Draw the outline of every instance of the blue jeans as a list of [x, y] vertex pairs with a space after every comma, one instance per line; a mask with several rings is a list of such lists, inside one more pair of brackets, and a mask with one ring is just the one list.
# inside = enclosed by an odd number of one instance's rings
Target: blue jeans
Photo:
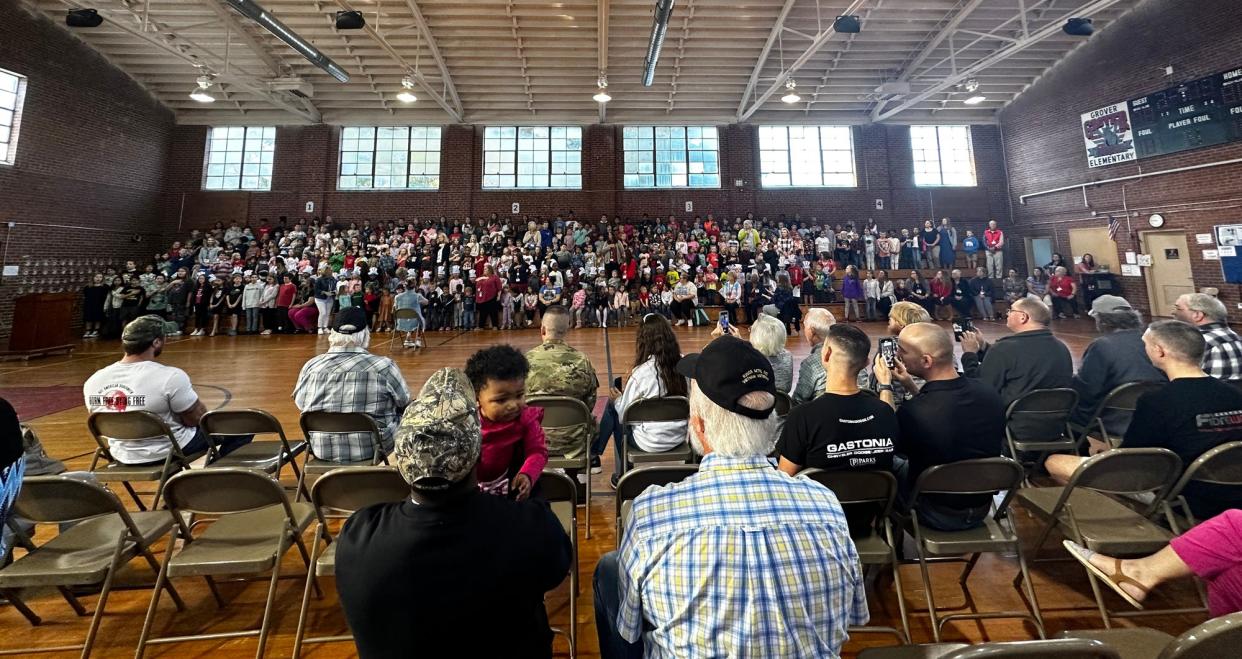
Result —
[[620, 604], [619, 581], [619, 565], [616, 550], [600, 556], [594, 575], [593, 583], [595, 615], [600, 652], [602, 659], [641, 659], [644, 654], [643, 640], [632, 643], [625, 640], [617, 633], [616, 622]]
[[246, 332], [255, 333], [259, 331], [259, 317], [260, 309], [256, 307], [244, 309], [246, 320]]
[[[918, 513], [920, 524], [927, 527], [943, 531], [961, 531], [980, 527], [991, 512], [990, 503], [977, 507], [963, 508], [944, 505], [927, 496], [920, 495], [915, 509]], [[910, 478], [909, 463], [903, 456], [893, 456], [893, 471], [899, 483], [898, 506], [903, 513], [910, 509], [909, 501], [916, 478]]]
[[[218, 456], [223, 456], [252, 441], [255, 435], [220, 435], [214, 438], [218, 449]], [[205, 452], [209, 447], [206, 434], [201, 427], [197, 427], [195, 437], [182, 448], [182, 452], [187, 455]]]
[[463, 313], [463, 319], [461, 327], [463, 329], [473, 329], [475, 325], [475, 310], [465, 310]]
[[620, 473], [620, 443], [623, 439], [623, 430], [614, 401], [610, 399], [605, 406], [599, 425], [597, 437], [591, 446], [591, 456], [600, 456], [607, 447], [609, 436], [613, 437], [618, 461], [618, 473]]

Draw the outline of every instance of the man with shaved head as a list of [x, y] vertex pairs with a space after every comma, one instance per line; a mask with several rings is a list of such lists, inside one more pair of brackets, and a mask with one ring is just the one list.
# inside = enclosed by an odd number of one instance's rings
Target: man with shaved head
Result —
[[1005, 407], [1031, 390], [1070, 387], [1073, 375], [1072, 357], [1067, 346], [1053, 335], [1048, 328], [1051, 318], [1051, 310], [1042, 301], [1029, 297], [1016, 300], [1007, 312], [1006, 325], [1014, 333], [989, 344], [977, 330], [965, 333], [962, 339], [962, 362], [966, 376], [979, 379], [991, 389], [998, 392]]
[[[947, 331], [932, 323], [914, 323], [904, 328], [898, 338], [897, 362], [891, 370], [878, 355], [873, 367], [882, 400], [893, 405], [892, 385], [895, 380], [908, 391], [917, 393], [897, 409], [899, 432], [895, 448], [894, 471], [898, 479], [901, 498], [906, 502], [919, 475], [931, 466], [1000, 455], [1004, 430], [1004, 408], [997, 392], [981, 380], [959, 376], [953, 364], [953, 339]], [[933, 528], [949, 531], [970, 529], [981, 526], [989, 513], [991, 498], [986, 495], [955, 496], [952, 501], [920, 499], [917, 509], [921, 522]], [[915, 376], [926, 381], [921, 388], [914, 381]]]

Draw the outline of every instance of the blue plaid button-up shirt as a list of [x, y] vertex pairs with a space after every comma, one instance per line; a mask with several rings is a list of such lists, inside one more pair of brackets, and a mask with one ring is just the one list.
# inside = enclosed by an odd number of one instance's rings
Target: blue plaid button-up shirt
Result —
[[648, 489], [635, 500], [619, 550], [621, 604], [616, 625], [621, 636], [632, 642], [645, 633], [645, 656], [649, 659], [667, 657], [838, 657], [851, 625], [865, 624], [869, 617], [859, 561], [842, 509], [833, 492], [806, 478], [792, 478], [774, 469], [764, 457], [734, 458], [710, 454], [703, 459], [699, 472], [680, 483]]

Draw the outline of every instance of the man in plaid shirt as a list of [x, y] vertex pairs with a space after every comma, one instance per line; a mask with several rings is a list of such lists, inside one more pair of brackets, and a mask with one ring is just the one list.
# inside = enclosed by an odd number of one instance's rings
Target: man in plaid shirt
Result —
[[1201, 293], [1193, 293], [1180, 296], [1174, 304], [1173, 315], [1176, 319], [1195, 325], [1203, 335], [1206, 345], [1201, 368], [1210, 376], [1227, 381], [1242, 380], [1242, 338], [1228, 326], [1227, 306], [1215, 297]]
[[[361, 307], [350, 307], [339, 312], [329, 337], [330, 351], [309, 359], [301, 370], [294, 391], [295, 403], [301, 411], [362, 412], [372, 417], [381, 433], [380, 443], [384, 453], [392, 452], [393, 436], [411, 396], [399, 368], [390, 358], [373, 355], [367, 351], [370, 337], [365, 313]], [[311, 450], [317, 458], [335, 462], [358, 462], [372, 459], [374, 451], [370, 433], [310, 433]]]
[[832, 492], [807, 478], [792, 478], [774, 469], [766, 458], [774, 431], [775, 385], [771, 363], [746, 342], [728, 335], [711, 342], [701, 354], [683, 357], [677, 370], [694, 380], [690, 395], [690, 442], [704, 457], [698, 473], [680, 483], [649, 488], [633, 501], [618, 551], [602, 556], [595, 574], [595, 612], [604, 659], [627, 657], [837, 657], [848, 636], [848, 626], [865, 624], [869, 618], [859, 560], [840, 504]]

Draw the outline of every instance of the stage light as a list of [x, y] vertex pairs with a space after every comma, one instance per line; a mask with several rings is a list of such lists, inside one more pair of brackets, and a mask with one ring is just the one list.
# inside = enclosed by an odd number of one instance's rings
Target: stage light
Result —
[[786, 81], [785, 86], [787, 93], [781, 97], [782, 101], [788, 104], [793, 104], [799, 102], [801, 98], [796, 91], [796, 82], [791, 78]]
[[964, 83], [963, 88], [966, 92], [974, 93], [978, 89], [979, 85], [978, 81], [975, 79], [969, 79]]
[[97, 27], [103, 23], [103, 17], [99, 16], [96, 9], [86, 8], [82, 9], [71, 9], [67, 11], [66, 20], [66, 26], [80, 28], [92, 28]]
[[843, 15], [836, 18], [833, 25], [835, 32], [844, 34], [859, 33], [861, 30], [861, 25], [859, 17], [855, 15]]
[[417, 101], [417, 97], [413, 92], [415, 84], [411, 77], [407, 75], [402, 80], [402, 90], [396, 94], [396, 99], [404, 103], [412, 103]]
[[1094, 31], [1091, 18], [1069, 18], [1063, 27], [1063, 31], [1067, 34], [1073, 36], [1081, 36], [1086, 37], [1092, 35]]
[[337, 30], [354, 30], [363, 28], [366, 22], [361, 11], [340, 11], [336, 13], [335, 26]]

